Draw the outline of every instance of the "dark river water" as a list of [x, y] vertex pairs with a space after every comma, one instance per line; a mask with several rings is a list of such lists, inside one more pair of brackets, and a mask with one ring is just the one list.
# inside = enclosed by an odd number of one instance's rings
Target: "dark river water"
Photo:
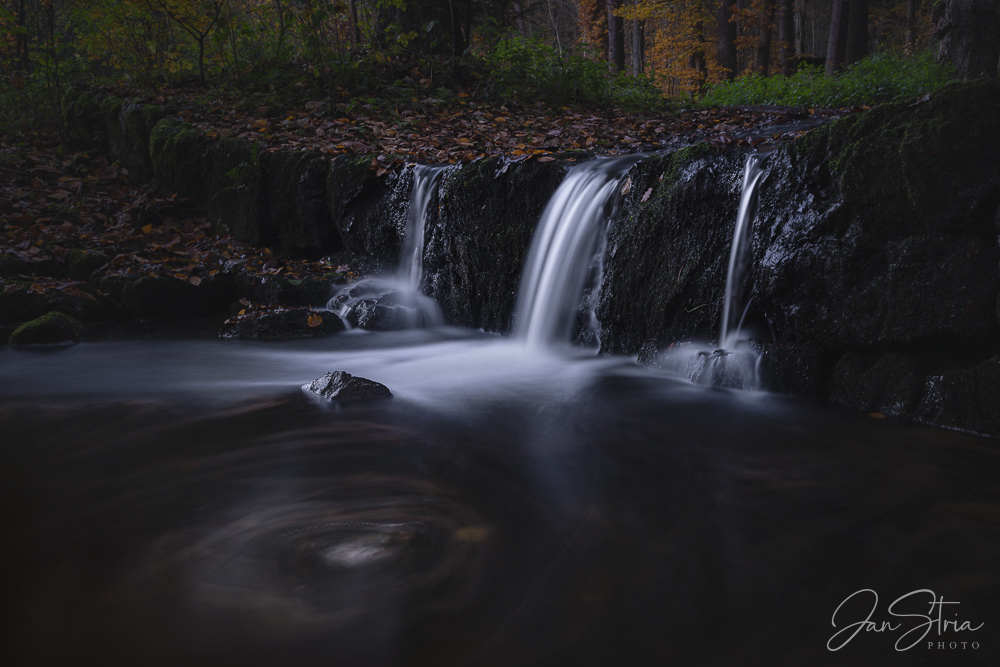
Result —
[[[1000, 655], [1000, 448], [995, 441], [878, 418], [829, 405], [758, 393], [709, 388], [634, 365], [633, 360], [526, 351], [518, 342], [468, 332], [348, 334], [324, 340], [267, 344], [193, 339], [113, 341], [42, 350], [0, 350], [0, 411], [5, 625], [2, 664], [42, 665], [997, 665]], [[385, 383], [396, 397], [375, 403], [329, 407], [304, 396], [299, 386], [336, 369]]]

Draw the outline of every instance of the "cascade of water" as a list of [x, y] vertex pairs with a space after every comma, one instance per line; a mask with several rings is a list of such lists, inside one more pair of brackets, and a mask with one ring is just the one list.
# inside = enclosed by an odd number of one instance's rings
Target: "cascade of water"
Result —
[[400, 259], [397, 276], [411, 285], [414, 291], [419, 291], [419, 286], [422, 276], [422, 257], [424, 242], [424, 231], [427, 212], [433, 193], [447, 166], [443, 165], [414, 165], [413, 170], [413, 182], [407, 215], [406, 233]]
[[749, 226], [755, 211], [756, 186], [763, 173], [763, 164], [768, 154], [756, 153], [748, 156], [745, 165], [740, 200], [728, 266], [726, 287], [719, 339], [719, 347], [723, 349], [732, 349], [737, 341], [743, 316], [741, 298], [745, 287], [744, 282], [748, 259]]
[[628, 169], [641, 159], [642, 154], [595, 159], [571, 168], [547, 205], [534, 236], [522, 280], [516, 311], [518, 315], [517, 334], [530, 345], [535, 347], [569, 340], [576, 319], [578, 306], [596, 254], [605, 238], [612, 204], [620, 179]]
[[448, 165], [414, 165], [412, 185], [406, 219], [406, 231], [395, 278], [368, 278], [342, 290], [329, 301], [328, 308], [338, 313], [349, 325], [378, 330], [408, 328], [423, 326], [438, 326], [444, 322], [436, 300], [421, 293], [422, 263], [425, 224], [432, 195]]
[[740, 332], [747, 308], [742, 302], [745, 286], [746, 271], [749, 259], [749, 230], [755, 213], [757, 186], [762, 175], [767, 153], [756, 153], [748, 156], [744, 168], [740, 200], [728, 266], [726, 287], [718, 345], [715, 349], [690, 343], [679, 344], [659, 359], [658, 365], [679, 372], [697, 383], [744, 389], [757, 387], [757, 366], [760, 355], [749, 342], [740, 340]]

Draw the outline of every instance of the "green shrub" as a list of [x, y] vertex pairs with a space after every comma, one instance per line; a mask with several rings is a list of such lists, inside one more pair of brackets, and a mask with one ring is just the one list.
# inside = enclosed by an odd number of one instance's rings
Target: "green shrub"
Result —
[[638, 110], [663, 105], [662, 94], [649, 77], [633, 77], [622, 74], [614, 78], [609, 76], [606, 62], [576, 53], [564, 53], [538, 39], [525, 40], [516, 35], [509, 35], [499, 39], [493, 49], [484, 56], [488, 85], [484, 93], [501, 103], [511, 101], [542, 100], [554, 104], [590, 103], [607, 104]]
[[933, 53], [925, 52], [910, 57], [889, 53], [879, 53], [868, 56], [843, 72], [829, 78], [820, 67], [803, 66], [792, 76], [777, 75], [767, 78], [752, 74], [731, 82], [725, 82], [712, 86], [700, 102], [703, 106], [736, 105], [773, 105], [839, 107], [875, 104], [913, 98], [939, 89], [955, 79], [949, 67], [938, 64]]

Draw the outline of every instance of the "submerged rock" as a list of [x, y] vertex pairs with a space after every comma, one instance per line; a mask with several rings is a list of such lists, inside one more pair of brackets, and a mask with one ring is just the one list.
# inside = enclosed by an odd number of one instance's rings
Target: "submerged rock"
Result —
[[341, 318], [334, 313], [326, 312], [320, 313], [307, 308], [296, 308], [290, 309], [279, 308], [271, 310], [254, 312], [228, 319], [223, 325], [218, 334], [221, 339], [287, 339], [329, 336], [344, 330], [345, 326]]
[[85, 326], [73, 317], [60, 312], [54, 311], [22, 325], [10, 335], [9, 344], [13, 347], [28, 345], [71, 343], [79, 342], [81, 336], [85, 330]]
[[335, 371], [302, 386], [303, 390], [314, 394], [322, 398], [332, 401], [350, 401], [389, 398], [393, 396], [386, 386], [374, 381], [354, 376], [344, 371]]

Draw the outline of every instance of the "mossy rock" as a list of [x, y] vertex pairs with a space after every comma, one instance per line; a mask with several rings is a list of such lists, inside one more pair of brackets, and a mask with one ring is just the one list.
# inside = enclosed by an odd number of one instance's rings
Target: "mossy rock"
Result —
[[327, 180], [327, 201], [332, 223], [337, 229], [346, 249], [354, 254], [367, 256], [373, 265], [385, 272], [396, 267], [405, 235], [410, 193], [413, 183], [413, 168], [403, 168], [380, 177], [371, 169], [372, 156], [343, 155], [336, 158], [331, 162]]
[[155, 178], [165, 184], [183, 197], [207, 204], [209, 200], [209, 181], [213, 143], [205, 138], [188, 124], [171, 118], [164, 118], [155, 125], [150, 133], [149, 152]]
[[271, 219], [281, 247], [297, 254], [318, 257], [323, 254], [343, 249], [343, 242], [332, 222], [327, 202], [327, 179], [329, 168], [329, 161], [323, 154], [300, 151], [280, 151], [266, 155], [267, 190]]
[[12, 280], [5, 283], [0, 293], [0, 325], [20, 324], [37, 318], [51, 311], [58, 311], [88, 322], [96, 322], [112, 320], [121, 317], [122, 313], [112, 300], [92, 286], [85, 284], [70, 285], [64, 290], [50, 290], [41, 294], [31, 290], [31, 281]]
[[154, 169], [150, 151], [150, 140], [153, 127], [166, 116], [164, 108], [159, 106], [125, 102], [119, 98], [109, 97], [102, 102], [101, 111], [108, 129], [108, 150], [122, 167], [128, 168], [130, 182], [142, 182], [152, 177]]
[[729, 251], [738, 208], [746, 150], [733, 150], [721, 155], [705, 142], [667, 154], [652, 155], [635, 165], [626, 176], [628, 191], [622, 196], [610, 226], [604, 262], [604, 275], [597, 314], [601, 324], [601, 350], [618, 354], [636, 354], [652, 341], [657, 348], [692, 339], [710, 339], [717, 335], [725, 290]]
[[72, 144], [77, 148], [105, 150], [107, 146], [107, 126], [103, 119], [101, 111], [102, 94], [70, 87], [63, 96], [62, 105], [62, 118]]
[[438, 301], [447, 322], [494, 332], [512, 331], [518, 288], [534, 232], [545, 206], [573, 163], [562, 160], [510, 163], [494, 156], [463, 165], [445, 174], [439, 187], [437, 206], [433, 207], [425, 226], [424, 291]]
[[209, 183], [208, 217], [214, 231], [230, 235], [239, 240], [257, 245], [271, 245], [277, 241], [277, 232], [271, 221], [267, 195], [267, 180], [262, 148], [259, 143], [238, 139], [222, 139], [216, 146], [212, 155]]
[[109, 295], [128, 314], [143, 319], [186, 318], [226, 314], [230, 303], [236, 299], [231, 276], [221, 274], [213, 277], [205, 278], [197, 285], [171, 277], [154, 277], [102, 276], [95, 279], [96, 286]]
[[776, 150], [760, 187], [760, 206], [754, 231], [755, 306], [765, 313], [780, 340], [818, 342], [832, 348], [882, 346], [959, 339], [977, 343], [995, 338], [997, 327], [996, 305], [1000, 287], [997, 269], [996, 218], [1000, 200], [1000, 85], [979, 82], [952, 85], [932, 95], [929, 102], [890, 105], [834, 122]]
[[91, 278], [94, 272], [108, 262], [110, 258], [100, 252], [76, 248], [70, 250], [65, 260], [65, 276], [73, 280], [87, 281]]
[[51, 312], [27, 322], [19, 327], [10, 335], [9, 344], [13, 347], [28, 345], [53, 344], [70, 342], [74, 343], [78, 342], [86, 329], [82, 323], [72, 317], [60, 312]]

